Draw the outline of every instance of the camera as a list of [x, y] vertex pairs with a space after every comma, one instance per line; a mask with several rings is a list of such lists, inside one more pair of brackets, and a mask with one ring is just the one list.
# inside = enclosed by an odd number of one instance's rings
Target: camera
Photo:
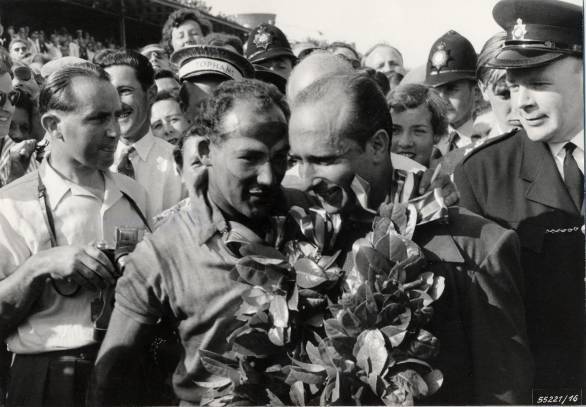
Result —
[[104, 242], [100, 242], [95, 246], [105, 254], [116, 268], [119, 273], [123, 271], [125, 259], [126, 256], [133, 251], [136, 245], [141, 239], [144, 232], [143, 229], [132, 227], [116, 227], [115, 234], [115, 246], [113, 247]]
[[[143, 229], [132, 227], [116, 227], [115, 236], [115, 247], [110, 246], [104, 242], [99, 242], [96, 246], [100, 251], [106, 255], [115, 267], [119, 277], [122, 273], [124, 269], [126, 256], [133, 251], [137, 243], [141, 240], [144, 233]], [[91, 303], [91, 317], [94, 329], [93, 335], [95, 340], [99, 342], [103, 341], [113, 307], [114, 299], [114, 290], [111, 286], [110, 288], [99, 290], [96, 297]]]

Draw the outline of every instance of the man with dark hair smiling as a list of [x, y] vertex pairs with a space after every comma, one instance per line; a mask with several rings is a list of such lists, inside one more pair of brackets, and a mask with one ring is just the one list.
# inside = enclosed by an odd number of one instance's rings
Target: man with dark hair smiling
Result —
[[304, 193], [282, 189], [280, 185], [287, 166], [287, 121], [289, 110], [283, 96], [275, 87], [256, 80], [227, 81], [214, 90], [202, 109], [203, 125], [209, 140], [206, 146], [200, 145], [200, 158], [206, 169], [190, 197], [191, 203], [168, 217], [128, 258], [123, 278], [118, 283], [115, 308], [110, 323], [110, 329], [105, 339], [98, 358], [90, 400], [97, 405], [136, 404], [138, 395], [128, 386], [140, 357], [144, 340], [159, 318], [168, 320], [177, 327], [180, 340], [184, 351], [173, 377], [174, 393], [182, 403], [199, 403], [206, 388], [204, 383], [215, 378], [202, 366], [199, 349], [221, 352], [227, 347], [226, 337], [239, 322], [233, 318], [246, 285], [230, 279], [230, 271], [239, 257], [232, 246], [243, 238], [262, 243], [269, 229], [271, 214], [285, 214], [291, 204], [307, 205]]
[[[474, 404], [528, 403], [532, 373], [530, 356], [526, 342], [525, 323], [521, 293], [523, 288], [520, 272], [518, 239], [514, 233], [458, 207], [450, 207], [445, 217], [439, 209], [433, 217], [422, 219], [423, 213], [417, 214], [419, 223], [412, 240], [422, 248], [431, 271], [445, 278], [446, 286], [443, 295], [434, 305], [434, 316], [428, 329], [441, 342], [441, 350], [435, 362], [444, 375], [443, 387], [428, 401], [445, 405]], [[364, 75], [345, 75], [320, 79], [301, 91], [293, 103], [289, 129], [291, 156], [299, 165], [299, 173], [307, 186], [324, 179], [342, 186], [357, 197], [358, 205], [349, 205], [343, 213], [343, 227], [337, 243], [344, 253], [349, 253], [354, 242], [372, 229], [372, 222], [356, 221], [365, 210], [373, 215], [388, 213], [394, 204], [404, 201], [405, 185], [394, 170], [389, 153], [393, 123], [384, 97], [373, 81]], [[348, 255], [344, 269], [352, 270], [352, 256]], [[437, 201], [431, 200], [425, 208], [430, 209], [437, 205]]]
[[112, 171], [121, 173], [135, 179], [147, 189], [149, 196], [147, 213], [150, 218], [179, 202], [185, 195], [180, 176], [175, 169], [173, 158], [173, 146], [165, 140], [153, 136], [150, 126], [150, 109], [156, 97], [153, 68], [144, 55], [131, 51], [120, 51], [106, 50], [93, 59], [109, 74], [110, 80], [117, 90], [122, 107], [118, 122], [120, 126], [120, 139], [116, 150], [115, 161], [111, 168]]

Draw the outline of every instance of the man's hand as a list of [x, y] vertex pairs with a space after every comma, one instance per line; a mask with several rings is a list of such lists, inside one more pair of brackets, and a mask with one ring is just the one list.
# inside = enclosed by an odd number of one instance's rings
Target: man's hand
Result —
[[[439, 189], [444, 200], [445, 205], [448, 206], [456, 205], [459, 200], [459, 194], [456, 186], [447, 174], [435, 171], [432, 169], [428, 169], [423, 175], [420, 183], [419, 194], [422, 195], [426, 192], [432, 190]], [[434, 180], [434, 173], [438, 172]]]
[[72, 246], [61, 246], [42, 251], [29, 259], [39, 265], [36, 269], [37, 276], [45, 278], [49, 276], [58, 282], [69, 283], [76, 283], [81, 286], [91, 290], [102, 289], [115, 284], [116, 280], [120, 275], [107, 256], [101, 251], [93, 246], [80, 247]]

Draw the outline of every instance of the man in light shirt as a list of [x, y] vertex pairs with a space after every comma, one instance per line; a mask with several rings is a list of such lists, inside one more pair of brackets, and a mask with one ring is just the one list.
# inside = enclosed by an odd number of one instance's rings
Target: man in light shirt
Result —
[[501, 0], [493, 10], [494, 19], [508, 33], [503, 46], [491, 62], [492, 67], [507, 69], [507, 84], [510, 90], [512, 109], [516, 111], [523, 129], [487, 141], [466, 157], [455, 173], [455, 181], [461, 193], [462, 205], [517, 232], [520, 238], [522, 251], [521, 259], [525, 277], [528, 336], [536, 366], [535, 389], [578, 389], [584, 384], [584, 251], [585, 243], [583, 231], [584, 217], [583, 195], [584, 181], [584, 123], [582, 29], [583, 14], [581, 6], [550, 0]]
[[87, 381], [99, 342], [94, 325], [99, 315], [96, 300], [113, 289], [118, 273], [109, 257], [96, 246], [100, 243], [113, 248], [115, 244], [115, 233], [118, 226], [133, 227], [138, 231], [147, 228], [145, 216], [146, 192], [135, 181], [107, 171], [113, 160], [119, 132], [117, 118], [121, 105], [105, 71], [92, 64], [84, 63], [63, 68], [50, 75], [40, 94], [40, 110], [43, 126], [53, 140], [50, 154], [37, 170], [22, 177], [0, 190], [0, 337], [15, 355], [10, 370], [7, 404], [21, 406], [54, 405], [65, 406], [82, 405]]
[[118, 121], [120, 128], [120, 138], [116, 151], [114, 164], [110, 167], [111, 171], [122, 173], [134, 179], [148, 191], [147, 213], [149, 218], [178, 203], [187, 194], [182, 186], [180, 176], [174, 167], [173, 146], [165, 140], [153, 136], [150, 127], [150, 109], [156, 97], [156, 89], [153, 69], [147, 58], [137, 52], [120, 50], [107, 50], [95, 58], [95, 62], [104, 68], [118, 92], [122, 109]]

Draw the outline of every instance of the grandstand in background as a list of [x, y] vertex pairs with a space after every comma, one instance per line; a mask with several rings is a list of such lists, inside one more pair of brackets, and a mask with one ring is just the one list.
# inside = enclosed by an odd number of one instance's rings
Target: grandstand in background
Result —
[[[136, 48], [146, 44], [161, 41], [161, 29], [168, 15], [174, 10], [188, 7], [171, 0], [0, 0], [0, 17], [5, 28], [11, 25], [16, 27], [28, 26], [33, 30], [43, 30], [48, 34], [63, 27], [67, 28], [70, 33], [74, 33], [78, 28], [91, 33], [100, 41], [111, 37], [118, 43], [129, 48]], [[244, 40], [248, 37], [249, 29], [235, 22], [201, 11], [209, 19], [215, 32], [224, 32], [238, 36]]]

